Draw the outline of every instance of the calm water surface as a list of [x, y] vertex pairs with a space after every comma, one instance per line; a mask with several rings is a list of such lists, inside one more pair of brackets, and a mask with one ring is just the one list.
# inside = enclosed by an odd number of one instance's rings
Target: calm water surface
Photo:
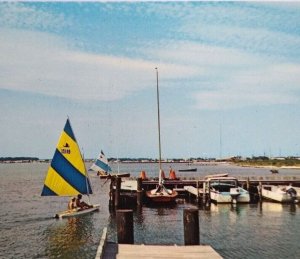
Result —
[[[32, 163], [34, 164], [0, 164], [0, 193], [1, 197], [0, 210], [0, 258], [94, 258], [97, 250], [103, 227], [108, 226], [109, 240], [116, 241], [116, 227], [115, 216], [109, 213], [108, 206], [108, 192], [109, 184], [103, 184], [104, 180], [91, 176], [94, 194], [91, 198], [92, 202], [101, 204], [100, 212], [76, 218], [57, 220], [51, 218], [55, 213], [66, 208], [68, 199], [64, 197], [40, 197], [48, 164]], [[300, 258], [300, 230], [300, 205], [286, 205], [264, 202], [259, 204], [231, 205], [213, 205], [199, 210], [200, 232], [200, 243], [211, 245], [223, 258]], [[135, 243], [154, 244], [174, 244], [183, 245], [183, 209], [197, 207], [183, 200], [179, 200], [175, 206], [167, 208], [156, 208], [144, 207], [134, 212], [134, 235]], [[242, 168], [223, 165], [221, 166], [198, 166], [198, 172], [176, 173], [180, 177], [202, 177], [207, 174], [225, 172], [235, 175], [252, 176], [270, 175], [269, 169]], [[138, 176], [141, 170], [146, 170], [148, 176], [156, 176], [157, 164], [120, 164], [120, 172], [130, 172], [134, 176]], [[300, 177], [300, 170], [286, 170], [280, 170], [280, 175]], [[172, 168], [179, 169], [184, 165], [174, 164]], [[164, 165], [166, 173], [170, 165]]]

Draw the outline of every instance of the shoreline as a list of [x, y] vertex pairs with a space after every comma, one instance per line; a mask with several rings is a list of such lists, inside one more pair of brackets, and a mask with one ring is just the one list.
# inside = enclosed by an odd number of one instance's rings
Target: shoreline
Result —
[[242, 165], [236, 164], [237, 166], [244, 167], [260, 168], [273, 169], [277, 170], [282, 169], [300, 169], [300, 166], [280, 166], [264, 165]]

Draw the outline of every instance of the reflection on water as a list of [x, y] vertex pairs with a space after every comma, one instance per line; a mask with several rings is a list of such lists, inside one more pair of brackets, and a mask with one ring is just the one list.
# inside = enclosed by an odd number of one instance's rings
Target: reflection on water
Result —
[[92, 231], [94, 227], [91, 215], [83, 215], [85, 216], [66, 218], [68, 219], [58, 220], [47, 228], [45, 236], [47, 236], [46, 253], [49, 257], [54, 258], [82, 258], [86, 257], [86, 253], [89, 249], [89, 245], [93, 245]]

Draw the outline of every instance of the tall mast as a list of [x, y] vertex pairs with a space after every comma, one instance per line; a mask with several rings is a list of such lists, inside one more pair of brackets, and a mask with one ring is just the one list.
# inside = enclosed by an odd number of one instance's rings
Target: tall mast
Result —
[[161, 169], [162, 171], [161, 164], [161, 145], [160, 128], [160, 110], [159, 99], [159, 95], [158, 78], [158, 69], [156, 66], [155, 70], [156, 69], [157, 86], [157, 104], [158, 120], [158, 129], [159, 145], [159, 165], [160, 175], [158, 176], [161, 176]]
[[86, 182], [87, 194], [89, 203], [90, 205], [90, 195], [89, 195], [92, 190], [89, 190], [88, 183], [89, 181], [90, 183], [88, 172], [87, 172], [85, 163], [84, 154], [83, 147], [82, 149], [82, 160], [84, 165], [86, 177]]

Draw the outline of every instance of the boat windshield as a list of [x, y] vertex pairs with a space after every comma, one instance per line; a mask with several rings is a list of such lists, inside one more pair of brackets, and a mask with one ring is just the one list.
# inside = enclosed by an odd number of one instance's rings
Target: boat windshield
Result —
[[210, 186], [216, 190], [223, 192], [229, 192], [230, 190], [230, 188], [234, 188], [237, 187], [237, 181], [233, 180], [213, 180], [210, 182]]

